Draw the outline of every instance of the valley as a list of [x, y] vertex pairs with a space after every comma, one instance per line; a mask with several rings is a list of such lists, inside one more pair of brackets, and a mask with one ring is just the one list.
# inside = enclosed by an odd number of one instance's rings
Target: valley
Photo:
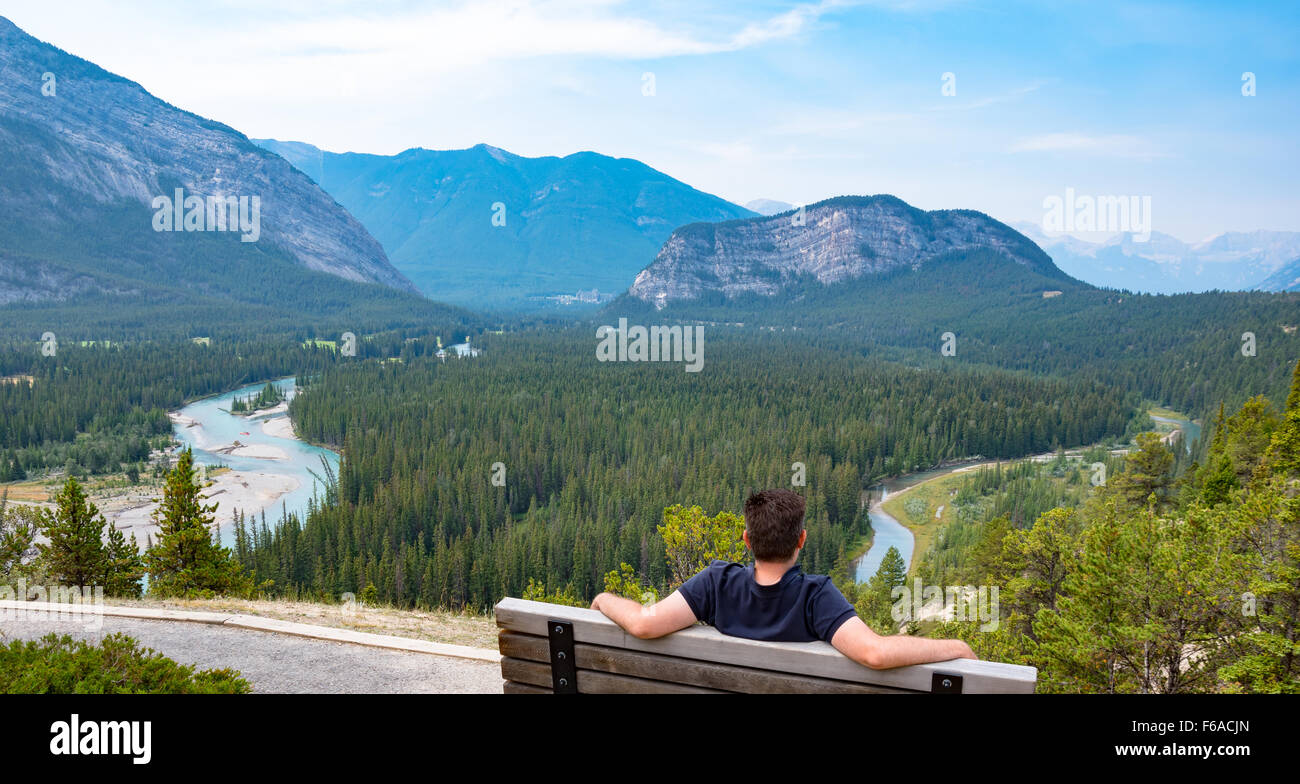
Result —
[[[746, 561], [732, 517], [757, 490], [787, 488], [803, 498], [806, 542], [792, 560], [839, 591], [876, 633], [965, 639], [980, 658], [1037, 667], [1043, 692], [1263, 692], [1300, 690], [1300, 658], [1279, 653], [1300, 626], [1300, 591], [1296, 590], [1300, 465], [1300, 292], [1293, 288], [1294, 232], [1223, 232], [1193, 245], [1151, 230], [1149, 197], [1138, 233], [1093, 245], [968, 209], [925, 209], [888, 192], [836, 191], [800, 207], [768, 198], [734, 204], [640, 161], [573, 147], [565, 155], [520, 155], [486, 143], [446, 151], [393, 143], [394, 154], [334, 153], [308, 143], [259, 138], [169, 104], [136, 83], [37, 39], [0, 17], [0, 368], [0, 579], [102, 584], [120, 602], [244, 611], [425, 637], [444, 633], [492, 646], [491, 609], [506, 596], [587, 607], [597, 595], [667, 596], [719, 554]], [[1003, 591], [994, 631], [936, 613], [908, 621], [892, 613], [891, 595], [906, 579]], [[31, 74], [58, 71], [59, 91], [43, 95]], [[338, 621], [358, 603], [373, 615]], [[1260, 612], [1238, 611], [1246, 595]]]

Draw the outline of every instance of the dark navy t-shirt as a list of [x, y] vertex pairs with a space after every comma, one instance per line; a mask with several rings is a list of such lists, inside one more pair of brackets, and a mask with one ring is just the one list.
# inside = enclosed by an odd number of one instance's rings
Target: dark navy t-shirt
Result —
[[844, 622], [855, 615], [854, 609], [826, 575], [804, 575], [798, 563], [791, 567], [777, 584], [765, 586], [755, 582], [754, 567], [717, 560], [685, 582], [679, 590], [698, 619], [729, 635], [759, 640], [804, 642], [816, 640], [829, 641]]

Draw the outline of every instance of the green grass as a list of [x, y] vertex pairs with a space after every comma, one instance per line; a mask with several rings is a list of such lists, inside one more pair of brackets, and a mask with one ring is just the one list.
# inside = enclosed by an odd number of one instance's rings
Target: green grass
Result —
[[1185, 414], [1160, 406], [1155, 406], [1148, 409], [1148, 413], [1153, 416], [1158, 416], [1167, 418], [1184, 419], [1188, 418]]

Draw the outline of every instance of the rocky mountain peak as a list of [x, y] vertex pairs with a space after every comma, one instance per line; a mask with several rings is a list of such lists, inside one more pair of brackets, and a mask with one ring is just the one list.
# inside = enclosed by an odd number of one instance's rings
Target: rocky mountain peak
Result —
[[829, 284], [906, 267], [917, 268], [938, 255], [980, 248], [991, 249], [1048, 277], [1065, 278], [1041, 249], [1023, 235], [979, 212], [960, 210], [922, 211], [890, 195], [838, 197], [775, 215], [711, 224], [694, 224], [677, 229], [663, 246], [653, 263], [640, 273], [628, 293], [635, 298], [660, 305], [716, 292], [729, 297], [747, 293], [774, 295], [796, 280], [810, 278]]

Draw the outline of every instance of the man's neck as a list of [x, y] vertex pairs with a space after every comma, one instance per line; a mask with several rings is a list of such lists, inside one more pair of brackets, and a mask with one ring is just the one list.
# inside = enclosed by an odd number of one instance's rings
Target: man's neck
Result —
[[794, 557], [786, 561], [779, 562], [775, 561], [765, 561], [755, 560], [755, 581], [760, 585], [773, 585], [779, 582], [790, 568], [796, 564], [798, 557], [797, 552]]

